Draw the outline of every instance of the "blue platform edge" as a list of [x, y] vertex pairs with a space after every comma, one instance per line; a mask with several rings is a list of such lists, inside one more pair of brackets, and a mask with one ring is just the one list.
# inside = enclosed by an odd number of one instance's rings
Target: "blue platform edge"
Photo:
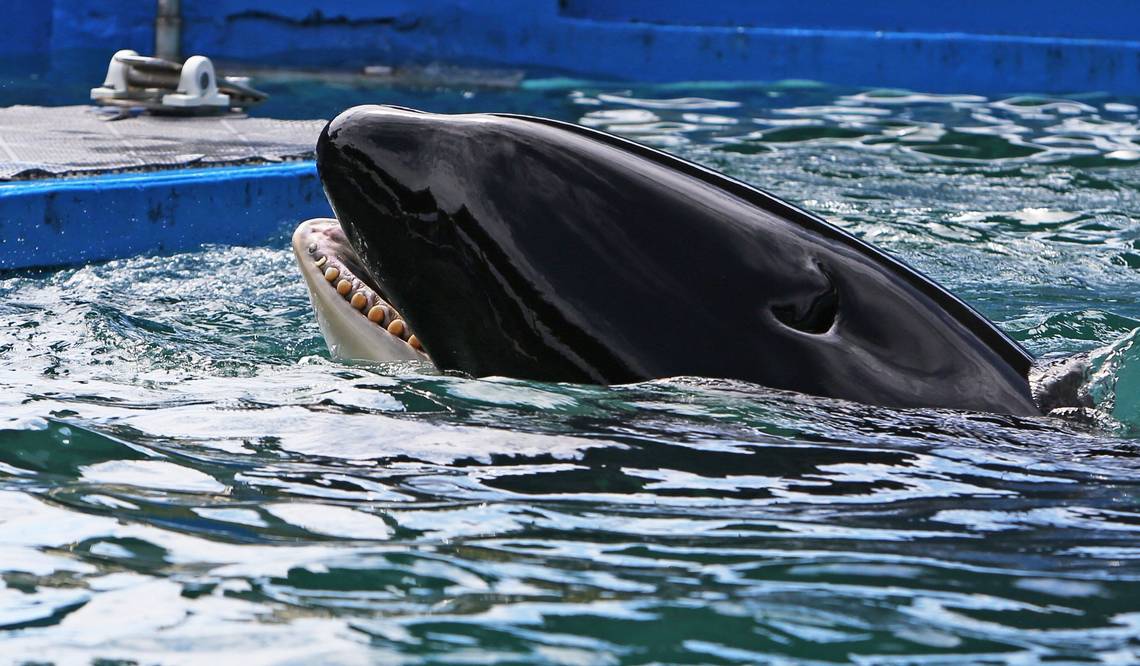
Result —
[[[184, 54], [203, 53], [217, 60], [293, 66], [357, 67], [362, 65], [440, 62], [463, 65], [506, 66], [599, 79], [641, 81], [773, 81], [804, 78], [840, 85], [907, 88], [924, 92], [1009, 93], [1019, 92], [1140, 94], [1140, 1], [1120, 0], [1075, 3], [1070, 0], [812, 0], [712, 0], [670, 2], [661, 0], [183, 0], [181, 27]], [[21, 39], [0, 43], [0, 55], [61, 54], [74, 50], [105, 51], [103, 58], [90, 58], [92, 67], [105, 67], [106, 57], [121, 47], [149, 54], [153, 47], [155, 3], [136, 0], [16, 0], [6, 8], [6, 23]]]
[[204, 244], [258, 244], [307, 218], [332, 216], [320, 184], [313, 161], [268, 165], [191, 169], [152, 173], [120, 174], [70, 179], [0, 183], [0, 269], [7, 270], [80, 264], [149, 253], [167, 254], [197, 249]]

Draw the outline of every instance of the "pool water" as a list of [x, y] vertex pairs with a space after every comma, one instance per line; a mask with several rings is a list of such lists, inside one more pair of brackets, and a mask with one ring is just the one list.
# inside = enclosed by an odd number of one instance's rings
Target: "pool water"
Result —
[[1100, 405], [1093, 423], [931, 410], [893, 410], [773, 391], [737, 382], [684, 377], [611, 388], [441, 376], [419, 365], [350, 365], [329, 360], [287, 245], [289, 228], [259, 247], [211, 246], [176, 256], [142, 256], [90, 266], [0, 276], [0, 645], [5, 659], [67, 663], [536, 663], [569, 664], [715, 663], [1136, 663], [1140, 658], [1140, 345], [1140, 126], [1135, 99], [1104, 96], [990, 98], [840, 89], [810, 84], [629, 87], [545, 79], [515, 91], [278, 86], [279, 115], [327, 117], [353, 102], [382, 101], [445, 111], [488, 110], [541, 113], [619, 133], [714, 167], [802, 205], [916, 266], [977, 307], [1039, 356], [1103, 348], [1092, 390]]

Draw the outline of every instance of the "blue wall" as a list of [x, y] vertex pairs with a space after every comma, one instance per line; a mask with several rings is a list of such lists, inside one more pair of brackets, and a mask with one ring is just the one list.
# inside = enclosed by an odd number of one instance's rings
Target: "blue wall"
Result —
[[[465, 65], [496, 65], [566, 73], [593, 78], [639, 80], [771, 80], [803, 78], [850, 85], [907, 87], [931, 91], [1010, 92], [1019, 91], [1064, 92], [1101, 90], [1122, 94], [1140, 94], [1140, 0], [1106, 0], [1084, 3], [1062, 0], [436, 0], [184, 0], [183, 39], [186, 53], [203, 53], [219, 59], [300, 66], [358, 66], [363, 64], [444, 61]], [[85, 49], [106, 56], [118, 48], [152, 51], [154, 0], [15, 0], [7, 18], [22, 38], [4, 40], [0, 55], [22, 51], [63, 53]]]
[[852, 85], [906, 87], [930, 91], [1057, 92], [1098, 90], [1140, 94], [1140, 1], [1108, 0], [1082, 4], [1061, 0], [713, 0], [376, 0], [370, 2], [233, 0], [210, 2], [186, 0], [184, 39], [189, 49], [227, 58], [296, 64], [353, 65], [433, 60], [549, 69], [587, 77], [638, 80], [771, 80], [802, 78]]
[[1136, 0], [1097, 0], [1083, 4], [1042, 0], [747, 0], [706, 0], [687, 2], [671, 2], [659, 0], [562, 0], [560, 14], [569, 17], [607, 21], [627, 21], [675, 25], [712, 26], [742, 26], [751, 28], [845, 30], [897, 32], [952, 33], [1136, 40], [1140, 26], [1126, 17], [1137, 17]]
[[[156, 5], [155, 0], [40, 0], [41, 4], [52, 7], [51, 49], [56, 52], [97, 50], [107, 52], [101, 67], [106, 68], [106, 61], [115, 50], [130, 48], [142, 53], [153, 52]], [[29, 0], [16, 0], [21, 3]], [[185, 0], [189, 2], [203, 0]]]
[[49, 45], [52, 23], [52, 4], [50, 0], [43, 2], [34, 2], [27, 0], [13, 2], [5, 8], [5, 38], [0, 40], [0, 57], [27, 56], [44, 53]]
[[122, 48], [135, 48], [144, 51], [152, 51], [155, 3], [150, 0], [7, 0], [4, 4], [4, 39], [0, 40], [0, 56], [15, 56], [36, 55], [47, 59], [55, 52], [71, 50], [116, 50]]

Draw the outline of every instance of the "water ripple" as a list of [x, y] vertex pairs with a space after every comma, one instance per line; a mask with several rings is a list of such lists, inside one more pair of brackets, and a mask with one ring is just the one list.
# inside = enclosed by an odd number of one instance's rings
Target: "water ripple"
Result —
[[[171, 257], [138, 257], [59, 271], [10, 274], [0, 278], [0, 630], [6, 654], [62, 663], [220, 661], [331, 663], [505, 661], [543, 663], [1131, 663], [1140, 657], [1140, 442], [1125, 424], [1140, 421], [1140, 364], [1133, 330], [1140, 326], [1135, 100], [952, 96], [797, 85], [616, 88], [573, 83], [496, 99], [496, 108], [543, 112], [661, 145], [803, 204], [929, 272], [1042, 355], [1096, 350], [1092, 390], [1113, 419], [1093, 425], [938, 410], [892, 410], [772, 391], [740, 382], [687, 378], [605, 387], [449, 377], [417, 364], [346, 365], [328, 359], [282, 233], [259, 248], [209, 247]], [[404, 104], [475, 107], [487, 98], [428, 91]], [[232, 275], [258, 275], [258, 289], [236, 289]]]

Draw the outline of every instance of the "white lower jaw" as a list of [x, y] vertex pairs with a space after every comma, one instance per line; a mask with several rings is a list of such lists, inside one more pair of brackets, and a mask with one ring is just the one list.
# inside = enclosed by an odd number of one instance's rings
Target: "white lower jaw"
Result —
[[389, 334], [376, 324], [370, 321], [351, 305], [331, 287], [304, 248], [308, 245], [308, 222], [297, 227], [292, 239], [292, 247], [294, 255], [305, 282], [316, 318], [332, 357], [342, 360], [357, 360], [381, 362], [403, 360], [428, 360], [426, 356], [395, 336]]

